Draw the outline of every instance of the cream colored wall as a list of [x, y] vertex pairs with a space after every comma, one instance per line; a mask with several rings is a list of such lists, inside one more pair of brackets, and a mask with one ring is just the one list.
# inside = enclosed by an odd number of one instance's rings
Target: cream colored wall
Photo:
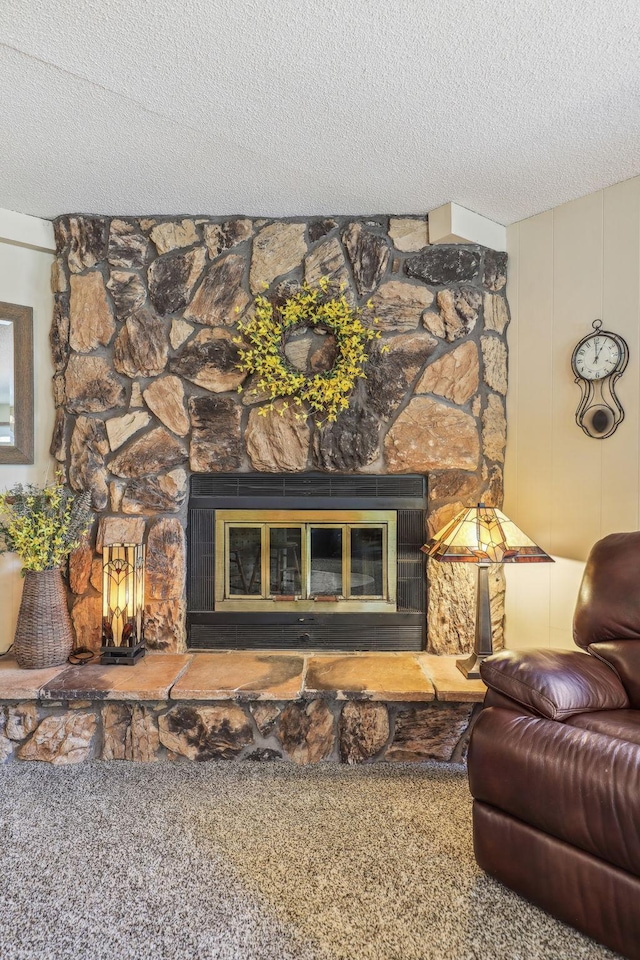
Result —
[[[505, 468], [505, 512], [557, 560], [555, 564], [525, 565], [507, 568], [506, 643], [511, 648], [572, 647], [571, 620], [586, 554], [597, 539], [611, 532], [639, 529], [640, 494], [640, 178], [634, 178], [508, 227], [509, 274], [508, 295], [513, 319], [509, 329], [510, 367], [507, 456]], [[581, 392], [571, 373], [570, 358], [575, 343], [588, 333], [595, 318], [629, 342], [630, 362], [616, 389], [625, 411], [625, 419], [611, 438], [600, 441], [587, 437], [573, 419]]]
[[[49, 222], [0, 210], [0, 301], [33, 307], [34, 339], [35, 423], [35, 461], [33, 465], [0, 465], [0, 490], [19, 482], [42, 482], [53, 475], [52, 461], [48, 451], [53, 427], [54, 409], [52, 394], [52, 366], [48, 338], [53, 306], [53, 301], [50, 289], [50, 272], [53, 255], [46, 247], [53, 248], [53, 231]], [[12, 641], [22, 589], [19, 560], [13, 555], [1, 555], [0, 560], [0, 651], [5, 650]]]

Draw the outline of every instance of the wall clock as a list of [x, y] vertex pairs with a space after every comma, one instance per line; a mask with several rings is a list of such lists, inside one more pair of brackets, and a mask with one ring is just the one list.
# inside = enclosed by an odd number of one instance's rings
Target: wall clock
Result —
[[626, 368], [629, 355], [627, 344], [623, 338], [611, 332], [602, 330], [602, 320], [595, 320], [592, 325], [594, 331], [581, 339], [573, 351], [571, 362], [576, 382], [580, 385], [582, 396], [576, 412], [576, 421], [588, 436], [598, 439], [604, 439], [612, 435], [624, 418], [624, 412], [615, 392], [615, 384]]

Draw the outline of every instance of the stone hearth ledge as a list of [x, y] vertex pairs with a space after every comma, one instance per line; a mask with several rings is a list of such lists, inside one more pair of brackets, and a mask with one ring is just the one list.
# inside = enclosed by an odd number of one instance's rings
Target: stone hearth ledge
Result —
[[67, 667], [58, 666], [42, 669], [20, 669], [13, 658], [5, 657], [0, 660], [0, 700], [36, 700], [40, 698], [40, 692], [43, 687], [61, 673]]
[[26, 760], [65, 765], [96, 759], [146, 762], [228, 760], [289, 761], [300, 765], [331, 760], [352, 763], [439, 760], [463, 761], [484, 690], [482, 683], [465, 681], [456, 669], [455, 659], [414, 653], [370, 653], [338, 655], [275, 651], [237, 651], [185, 654], [150, 654], [134, 667], [89, 665], [34, 672], [19, 669], [14, 661], [0, 660], [0, 763]]
[[414, 701], [427, 702], [436, 699], [436, 693], [432, 682], [413, 655], [390, 653], [368, 654], [355, 655], [322, 655], [309, 657], [305, 682], [305, 695], [342, 700], [363, 699], [374, 701]]
[[248, 700], [295, 701], [301, 699], [320, 699], [419, 702], [439, 701], [465, 703], [482, 702], [486, 689], [483, 681], [466, 681], [456, 666], [457, 657], [419, 653], [353, 653], [347, 655], [233, 651], [189, 654], [150, 654], [134, 667], [90, 665], [53, 667], [45, 670], [23, 670], [10, 658], [0, 659], [0, 700], [83, 701], [101, 700], [138, 701], [187, 700], [191, 701]]
[[247, 651], [196, 653], [187, 669], [171, 688], [170, 698], [174, 700], [272, 700], [289, 701], [299, 699], [303, 693], [305, 669], [305, 656], [291, 653], [255, 653]]
[[165, 700], [169, 698], [171, 688], [189, 665], [191, 660], [189, 655], [147, 655], [135, 666], [89, 664], [82, 666], [72, 666], [65, 669], [41, 688], [39, 700], [103, 700], [136, 701]]

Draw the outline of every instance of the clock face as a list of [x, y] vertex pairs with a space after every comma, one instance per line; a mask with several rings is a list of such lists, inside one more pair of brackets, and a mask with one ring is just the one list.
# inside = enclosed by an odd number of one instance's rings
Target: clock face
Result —
[[575, 354], [574, 363], [576, 373], [585, 380], [595, 380], [604, 378], [614, 372], [621, 358], [621, 349], [618, 343], [611, 337], [605, 334], [596, 333], [583, 341], [579, 346]]

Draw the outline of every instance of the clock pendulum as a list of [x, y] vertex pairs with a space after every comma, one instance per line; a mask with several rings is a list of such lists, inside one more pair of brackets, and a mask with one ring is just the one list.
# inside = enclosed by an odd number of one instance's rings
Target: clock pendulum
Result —
[[624, 418], [624, 411], [615, 392], [615, 384], [626, 368], [629, 356], [628, 346], [623, 338], [611, 332], [602, 330], [602, 320], [595, 320], [592, 325], [594, 331], [579, 341], [572, 354], [571, 363], [576, 382], [580, 385], [582, 396], [576, 412], [576, 421], [588, 436], [598, 439], [604, 439], [612, 435]]

